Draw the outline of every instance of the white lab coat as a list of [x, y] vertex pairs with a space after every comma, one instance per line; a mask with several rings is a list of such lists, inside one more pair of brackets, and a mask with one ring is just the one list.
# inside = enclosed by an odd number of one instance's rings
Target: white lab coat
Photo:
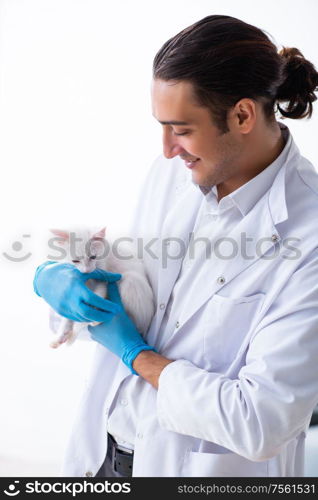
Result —
[[[161, 354], [175, 361], [167, 366], [160, 375], [158, 391], [140, 377], [139, 383], [146, 385], [143, 413], [140, 417], [136, 434], [133, 476], [250, 476], [303, 476], [304, 442], [312, 411], [318, 401], [318, 177], [312, 165], [302, 157], [293, 142], [286, 162], [277, 175], [271, 188], [256, 204], [229, 236], [240, 244], [241, 233], [246, 233], [248, 258], [240, 253], [233, 260], [208, 259], [196, 269], [196, 279], [187, 296], [174, 298], [184, 302], [183, 313], [172, 336], [160, 350]], [[169, 237], [187, 239], [192, 230], [203, 195], [199, 188], [192, 183], [190, 173], [179, 158], [169, 160], [159, 157], [154, 164], [142, 189], [132, 233], [145, 239], [162, 238], [151, 250], [159, 256], [162, 240]], [[135, 377], [117, 357], [98, 344], [96, 354], [88, 382], [69, 441], [61, 474], [65, 476], [94, 476], [105, 459], [107, 415], [120, 384], [128, 376]], [[156, 345], [158, 332], [164, 312], [158, 305], [167, 303], [181, 266], [181, 259], [171, 260], [165, 266], [145, 252], [144, 259], [150, 281], [156, 295], [157, 311], [146, 338], [149, 345]], [[172, 254], [174, 244], [172, 240], [168, 251]]]

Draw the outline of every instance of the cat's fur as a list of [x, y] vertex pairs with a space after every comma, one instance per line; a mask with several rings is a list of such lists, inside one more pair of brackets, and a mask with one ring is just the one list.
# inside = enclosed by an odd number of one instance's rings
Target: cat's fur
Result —
[[[154, 300], [153, 293], [145, 272], [142, 260], [137, 258], [127, 244], [124, 250], [120, 244], [115, 256], [112, 250], [110, 241], [105, 239], [105, 227], [97, 232], [84, 228], [69, 231], [54, 229], [49, 230], [57, 237], [66, 255], [62, 262], [71, 263], [84, 273], [89, 273], [98, 268], [114, 273], [119, 273], [123, 276], [117, 283], [125, 310], [133, 321], [138, 331], [142, 334], [147, 332], [154, 313]], [[50, 345], [54, 348], [58, 347], [63, 343], [72, 344], [76, 338], [80, 329], [85, 325], [98, 323], [74, 322], [66, 318], [62, 317], [56, 333], [56, 337]], [[107, 298], [107, 283], [90, 279], [85, 284], [102, 298]]]

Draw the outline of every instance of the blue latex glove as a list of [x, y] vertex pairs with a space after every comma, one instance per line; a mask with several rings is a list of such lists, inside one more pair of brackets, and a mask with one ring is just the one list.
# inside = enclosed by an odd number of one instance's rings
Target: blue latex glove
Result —
[[108, 284], [108, 298], [121, 308], [121, 312], [113, 316], [103, 323], [96, 326], [89, 325], [88, 329], [91, 334], [91, 338], [98, 342], [111, 351], [121, 359], [131, 371], [134, 374], [139, 375], [133, 368], [132, 364], [137, 355], [143, 350], [152, 350], [156, 352], [155, 348], [147, 345], [137, 330], [133, 322], [124, 309], [116, 282]]
[[90, 273], [81, 273], [74, 265], [66, 263], [59, 263], [52, 261], [47, 261], [37, 267], [33, 283], [34, 291], [41, 297], [60, 315], [74, 321], [81, 322], [100, 322], [107, 321], [121, 310], [120, 306], [97, 295], [84, 284], [89, 279], [93, 279], [110, 282], [119, 280], [121, 275], [97, 269]]

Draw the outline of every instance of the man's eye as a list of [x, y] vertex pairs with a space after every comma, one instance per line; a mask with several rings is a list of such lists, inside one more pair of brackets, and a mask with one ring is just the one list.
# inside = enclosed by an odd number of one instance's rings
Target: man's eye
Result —
[[177, 136], [183, 136], [189, 134], [189, 132], [187, 131], [180, 133], [176, 133], [178, 132], [173, 131], [174, 135]]
[[96, 259], [96, 255], [92, 255], [91, 257], [90, 255], [90, 259]]

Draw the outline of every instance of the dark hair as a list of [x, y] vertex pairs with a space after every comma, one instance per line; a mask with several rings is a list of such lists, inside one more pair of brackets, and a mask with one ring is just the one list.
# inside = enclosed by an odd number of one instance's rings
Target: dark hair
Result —
[[[185, 80], [193, 84], [196, 100], [199, 105], [207, 106], [211, 110], [212, 118], [222, 132], [227, 132], [227, 112], [236, 102], [245, 97], [254, 99], [262, 103], [264, 112], [268, 120], [273, 120], [275, 115], [275, 102], [282, 116], [295, 119], [312, 116], [312, 104], [317, 98], [314, 93], [318, 85], [318, 74], [313, 64], [304, 58], [301, 52], [295, 48], [283, 48], [279, 53], [276, 46], [262, 30], [233, 17], [220, 15], [208, 16], [186, 28], [166, 42], [155, 56], [153, 63], [153, 77], [157, 79], [178, 81]], [[286, 103], [283, 108], [280, 103]]]

